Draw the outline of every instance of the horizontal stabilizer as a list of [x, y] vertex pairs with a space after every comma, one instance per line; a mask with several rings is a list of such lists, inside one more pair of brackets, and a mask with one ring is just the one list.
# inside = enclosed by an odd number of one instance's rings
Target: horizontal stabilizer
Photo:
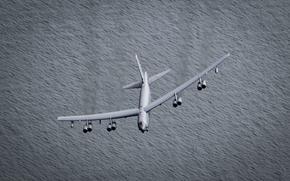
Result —
[[141, 88], [142, 84], [142, 81], [138, 81], [134, 82], [123, 87], [123, 89], [130, 89]]
[[[156, 74], [149, 78], [149, 84], [150, 84], [155, 81], [159, 79], [172, 70], [170, 69], [167, 70], [160, 73]], [[142, 79], [141, 81], [137, 81], [129, 84], [123, 87], [123, 89], [130, 89], [141, 88], [142, 86]]]
[[162, 72], [158, 74], [156, 74], [149, 78], [149, 84], [159, 79], [172, 70], [170, 69], [167, 70]]

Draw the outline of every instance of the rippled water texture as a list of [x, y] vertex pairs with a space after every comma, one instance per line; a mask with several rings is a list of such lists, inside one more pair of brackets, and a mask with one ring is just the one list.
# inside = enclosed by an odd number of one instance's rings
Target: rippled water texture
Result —
[[[241, 1], [127, 1], [78, 1], [74, 0], [54, 1], [19, 1], [1, 0], [0, 5], [0, 142], [0, 181], [39, 180], [213, 180], [290, 180], [290, 58], [289, 44], [290, 38], [290, 0]], [[201, 71], [227, 52], [232, 54], [220, 68], [220, 74], [207, 74], [208, 89], [198, 92], [195, 84], [183, 92], [183, 106], [173, 109], [171, 100], [151, 112], [149, 133], [142, 134], [137, 128], [137, 118], [119, 119], [117, 131], [108, 133], [106, 129], [107, 123], [94, 124], [93, 132], [86, 134], [82, 133], [82, 123], [76, 124], [72, 130], [68, 125], [56, 121], [56, 116], [98, 113], [137, 107], [140, 90], [123, 90], [122, 86], [140, 78], [134, 56], [138, 54], [143, 68], [151, 75], [172, 68], [172, 72], [152, 85], [152, 98], [155, 99]]]

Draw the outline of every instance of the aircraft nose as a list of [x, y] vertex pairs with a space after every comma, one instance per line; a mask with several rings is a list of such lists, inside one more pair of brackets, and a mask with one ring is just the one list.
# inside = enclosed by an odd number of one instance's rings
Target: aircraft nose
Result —
[[143, 122], [139, 122], [138, 125], [139, 129], [143, 132], [146, 130], [146, 126], [147, 125], [143, 124]]
[[148, 133], [148, 126], [146, 125], [145, 124], [142, 128], [142, 129], [143, 134], [146, 130]]

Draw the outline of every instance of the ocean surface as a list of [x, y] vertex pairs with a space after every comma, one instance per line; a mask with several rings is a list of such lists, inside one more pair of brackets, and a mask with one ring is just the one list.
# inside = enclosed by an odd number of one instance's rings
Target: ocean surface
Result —
[[[151, 1], [107, 0], [100, 1], [86, 0], [54, 0], [44, 1], [0, 0], [0, 177], [0, 181], [79, 180], [201, 180], [214, 180], [218, 181], [241, 180], [286, 181], [290, 180], [290, 0], [270, 0], [198, 1], [178, 0]], [[82, 133], [83, 123], [76, 123], [74, 128], [70, 128], [70, 124], [56, 121], [57, 116], [99, 113], [138, 107], [139, 90], [123, 90], [122, 86], [140, 79], [135, 57], [138, 53], [143, 69], [152, 75], [171, 68], [171, 72], [163, 78], [153, 83], [151, 89], [154, 100], [200, 72], [228, 52], [232, 54], [219, 68], [219, 75], [212, 72], [207, 75], [208, 87], [202, 91], [196, 91], [196, 83], [182, 93], [183, 105], [173, 109], [171, 99], [151, 112], [149, 132], [143, 134], [138, 130], [136, 117], [117, 120], [117, 131], [107, 132], [107, 122], [94, 123], [92, 132], [87, 134]]]

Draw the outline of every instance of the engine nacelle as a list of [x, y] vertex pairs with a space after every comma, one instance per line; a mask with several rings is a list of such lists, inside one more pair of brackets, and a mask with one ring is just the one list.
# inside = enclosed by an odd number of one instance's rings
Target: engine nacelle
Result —
[[219, 71], [217, 66], [215, 69], [215, 70], [216, 75]]
[[92, 130], [92, 123], [90, 121], [88, 124], [88, 129], [87, 127], [88, 132], [91, 132]]
[[69, 127], [73, 128], [74, 126], [74, 121], [71, 121], [71, 126]]
[[201, 84], [203, 90], [204, 89], [207, 87], [207, 83], [206, 80], [203, 80]]
[[112, 129], [112, 124], [110, 122], [107, 128], [107, 130], [109, 133]]
[[200, 81], [199, 81], [197, 85], [197, 90], [200, 90], [198, 91], [202, 90], [202, 85]]
[[172, 107], [177, 107], [178, 105], [177, 101], [176, 100], [175, 98], [172, 105], [174, 106]]
[[84, 133], [87, 133], [88, 131], [88, 126], [86, 125], [84, 125], [83, 130]]
[[116, 130], [117, 126], [116, 122], [114, 122], [116, 121], [112, 122], [112, 127], [111, 128], [112, 130]]
[[177, 100], [177, 104], [178, 106], [182, 105], [182, 98], [180, 96]]

